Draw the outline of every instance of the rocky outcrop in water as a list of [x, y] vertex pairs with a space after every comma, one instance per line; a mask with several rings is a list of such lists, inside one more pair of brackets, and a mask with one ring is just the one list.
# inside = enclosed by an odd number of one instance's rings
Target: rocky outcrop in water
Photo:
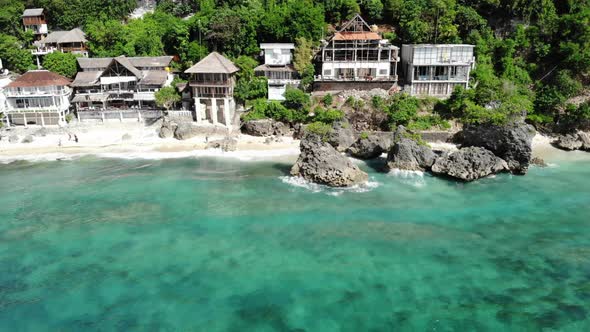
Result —
[[198, 126], [190, 122], [182, 122], [180, 123], [179, 123], [174, 131], [174, 137], [179, 140], [186, 140], [195, 137], [199, 135], [199, 130]]
[[347, 187], [366, 182], [369, 175], [361, 170], [345, 156], [341, 154], [331, 145], [323, 140], [320, 136], [313, 134], [306, 134], [300, 144], [300, 155], [297, 161], [291, 169], [291, 174], [295, 176], [300, 176], [309, 181], [334, 187]]
[[564, 150], [570, 151], [577, 150], [581, 150], [590, 151], [590, 133], [579, 131], [572, 134], [560, 135], [557, 140], [553, 144], [558, 148]]
[[419, 144], [415, 141], [409, 138], [401, 138], [393, 145], [388, 154], [386, 168], [387, 171], [395, 169], [414, 171], [421, 171], [430, 170], [436, 159], [436, 154], [428, 146]]
[[462, 146], [467, 147], [471, 146], [484, 148], [490, 151], [498, 157], [505, 160], [511, 172], [517, 174], [526, 174], [532, 155], [532, 141], [536, 131], [532, 126], [524, 123], [515, 123], [502, 126], [490, 125], [470, 125], [465, 127], [462, 133]]
[[361, 133], [360, 137], [346, 150], [353, 157], [361, 159], [371, 159], [376, 158], [389, 151], [393, 141], [393, 133], [387, 132], [378, 132], [367, 134]]
[[162, 125], [158, 133], [158, 136], [165, 139], [174, 137], [174, 133], [177, 127], [176, 123], [171, 121], [167, 118], [163, 118]]
[[509, 170], [508, 163], [495, 155], [491, 151], [478, 147], [466, 147], [455, 152], [446, 154], [438, 158], [431, 168], [432, 173], [451, 177], [465, 181], [473, 181], [490, 175]]

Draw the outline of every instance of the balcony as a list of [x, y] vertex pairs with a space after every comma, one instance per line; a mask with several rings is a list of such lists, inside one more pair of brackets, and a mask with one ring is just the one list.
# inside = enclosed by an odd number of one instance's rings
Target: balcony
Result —
[[58, 97], [70, 95], [72, 91], [70, 88], [65, 88], [60, 91], [56, 90], [22, 90], [20, 91], [12, 89], [5, 89], [4, 93], [6, 97], [13, 98], [41, 97], [50, 97], [54, 96]]
[[213, 87], [220, 86], [231, 86], [234, 84], [234, 80], [229, 79], [227, 80], [201, 80], [197, 81], [192, 79], [189, 83], [190, 86], [195, 87], [205, 87], [209, 86]]
[[381, 81], [386, 82], [399, 80], [397, 75], [392, 75], [384, 77], [372, 77], [368, 76], [364, 77], [340, 77], [324, 76], [318, 75], [313, 77], [315, 81], [323, 81], [346, 82], [373, 82], [377, 81], [377, 82]]

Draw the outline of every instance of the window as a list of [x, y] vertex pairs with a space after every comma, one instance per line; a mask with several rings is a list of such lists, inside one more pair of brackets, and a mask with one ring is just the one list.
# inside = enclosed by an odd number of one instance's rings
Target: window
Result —
[[325, 71], [324, 69], [323, 75], [326, 76], [332, 76], [332, 70], [328, 69], [326, 69]]
[[388, 70], [386, 69], [380, 69], [379, 71], [379, 75], [380, 75], [384, 76], [388, 74]]

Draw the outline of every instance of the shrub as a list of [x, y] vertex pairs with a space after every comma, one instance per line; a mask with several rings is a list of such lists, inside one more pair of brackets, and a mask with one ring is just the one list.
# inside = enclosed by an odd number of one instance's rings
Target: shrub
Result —
[[367, 132], [361, 132], [359, 138], [365, 140], [363, 139], [368, 139], [369, 135]]
[[409, 96], [408, 94], [403, 93], [395, 95], [391, 100], [391, 105], [384, 111], [387, 113], [390, 127], [395, 128], [400, 125], [407, 126], [409, 122], [417, 116], [417, 114], [419, 103], [417, 98]]
[[329, 125], [322, 122], [314, 122], [306, 126], [306, 132], [311, 133], [318, 135], [324, 140], [326, 140], [328, 136], [332, 131], [332, 126]]
[[385, 110], [386, 106], [385, 100], [382, 97], [378, 96], [373, 96], [371, 102], [372, 100], [372, 105], [374, 109], [381, 111]]
[[441, 129], [450, 129], [451, 125], [437, 114], [433, 115], [419, 116], [409, 122], [408, 129], [413, 130], [427, 130], [433, 127], [437, 127]]
[[320, 122], [326, 123], [327, 124], [331, 124], [336, 121], [340, 120], [344, 118], [344, 112], [340, 111], [341, 110], [330, 109], [326, 110], [320, 107], [319, 107], [314, 111], [315, 115], [314, 120]]
[[65, 121], [69, 124], [73, 119], [73, 115], [71, 114], [67, 114], [65, 117]]
[[285, 100], [284, 104], [287, 108], [294, 109], [308, 108], [310, 104], [310, 96], [303, 91], [299, 89], [288, 87], [285, 92], [284, 96]]
[[324, 105], [324, 106], [329, 107], [333, 104], [333, 96], [329, 93], [325, 95], [322, 100]]

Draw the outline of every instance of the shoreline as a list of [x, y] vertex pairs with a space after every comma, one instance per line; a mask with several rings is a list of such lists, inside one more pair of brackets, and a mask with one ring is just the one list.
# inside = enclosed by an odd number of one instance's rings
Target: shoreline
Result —
[[[237, 134], [231, 137], [237, 140], [237, 150], [225, 152], [219, 149], [207, 149], [207, 142], [225, 138], [220, 135], [211, 137], [199, 136], [186, 140], [178, 140], [173, 138], [165, 139], [160, 138], [157, 133], [158, 125], [146, 126], [136, 123], [101, 124], [90, 124], [48, 129], [48, 133], [43, 136], [38, 134], [42, 127], [14, 128], [8, 131], [4, 130], [2, 140], [0, 140], [0, 164], [22, 161], [34, 162], [68, 160], [89, 156], [101, 158], [128, 159], [170, 159], [212, 157], [232, 158], [242, 161], [266, 160], [295, 162], [299, 154], [299, 141], [289, 137], [282, 137], [266, 143], [268, 138]], [[552, 138], [537, 133], [532, 142], [533, 157], [539, 157], [549, 162], [563, 160], [575, 160], [588, 159], [590, 155], [586, 152], [560, 150], [551, 145]], [[34, 135], [32, 143], [8, 143], [8, 137], [16, 133], [21, 141], [26, 135]], [[445, 150], [454, 150], [457, 146], [449, 143], [429, 142], [432, 147]], [[73, 139], [74, 135], [80, 138], [77, 144]]]

